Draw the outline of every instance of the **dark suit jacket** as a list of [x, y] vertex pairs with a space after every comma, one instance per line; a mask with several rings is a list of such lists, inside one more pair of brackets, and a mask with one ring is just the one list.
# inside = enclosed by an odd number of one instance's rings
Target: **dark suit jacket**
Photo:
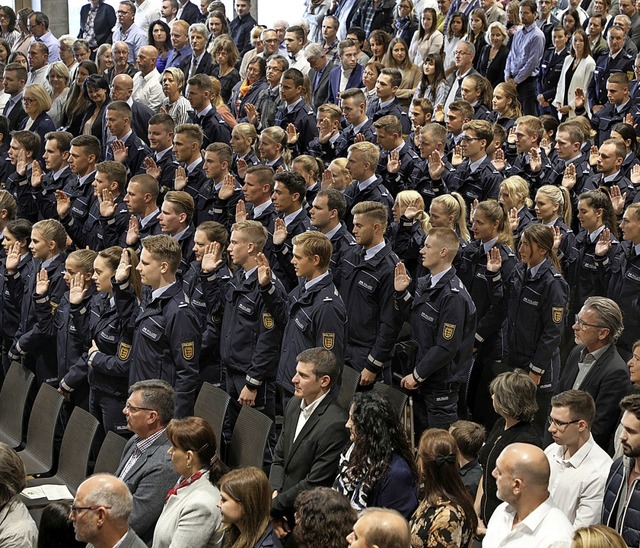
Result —
[[[591, 428], [594, 439], [603, 449], [608, 450], [609, 444], [618, 424], [620, 415], [619, 402], [631, 389], [628, 367], [617, 351], [615, 345], [611, 345], [594, 364], [581, 384], [580, 389], [591, 394], [596, 404], [596, 416]], [[578, 362], [584, 346], [578, 345], [571, 351], [563, 368], [557, 387], [556, 394], [571, 389], [578, 374]]]
[[336, 478], [340, 453], [349, 441], [348, 432], [346, 428], [347, 412], [337, 403], [333, 389], [318, 406], [306, 423], [297, 438], [293, 440], [296, 428], [301, 411], [299, 398], [293, 397], [288, 404], [285, 414], [282, 432], [276, 447], [270, 475], [270, 482], [273, 488], [280, 492], [272, 502], [272, 513], [276, 516], [288, 515], [291, 520], [296, 497], [300, 492], [318, 486], [331, 486]]
[[146, 105], [134, 100], [131, 106], [132, 112], [132, 120], [131, 122], [132, 128], [137, 135], [148, 145], [148, 133], [149, 119], [156, 113]]
[[500, 47], [498, 52], [489, 65], [489, 58], [490, 48], [488, 47], [483, 49], [481, 53], [477, 68], [478, 72], [486, 77], [494, 87], [500, 83], [504, 82], [504, 70], [509, 52], [509, 48], [504, 45]]
[[335, 65], [329, 60], [316, 85], [314, 85], [316, 78], [316, 72], [314, 69], [310, 69], [308, 76], [312, 89], [312, 106], [316, 112], [319, 106], [328, 102], [329, 88], [329, 76]]
[[[332, 70], [329, 76], [329, 81], [328, 102], [336, 104], [338, 103], [341, 74], [341, 66], [335, 66]], [[345, 89], [358, 88], [363, 86], [362, 78], [364, 67], [358, 63], [357, 63], [349, 78]]]
[[13, 108], [10, 113], [8, 117], [9, 123], [9, 127], [10, 131], [18, 130], [22, 123], [27, 117], [22, 105], [22, 101], [19, 101]]
[[188, 22], [190, 25], [199, 22], [202, 14], [200, 10], [197, 5], [190, 1], [188, 1], [184, 7], [181, 15], [180, 19]]
[[[112, 42], [112, 30], [116, 23], [116, 14], [113, 7], [101, 0], [94, 21], [94, 32], [98, 46], [102, 44]], [[80, 30], [77, 38], [82, 38], [83, 30], [92, 4], [86, 4], [81, 7], [80, 20]]]
[[[171, 445], [165, 432], [144, 452], [122, 479], [133, 495], [133, 510], [129, 519], [130, 526], [144, 542], [151, 544], [155, 525], [163, 509], [165, 498], [168, 492], [175, 484], [179, 475], [173, 470], [171, 459], [167, 452]], [[115, 475], [120, 477], [121, 472], [134, 450], [137, 439], [135, 435], [126, 444], [120, 464]]]
[[[49, 115], [45, 112], [43, 112], [35, 119], [29, 130], [30, 131], [38, 134], [41, 140], [40, 145], [40, 159], [43, 155], [45, 146], [45, 135], [50, 132], [56, 130], [55, 125]], [[28, 122], [29, 118], [25, 117], [20, 125], [20, 129], [23, 130]]]
[[[196, 74], [206, 74], [210, 76], [212, 75], [213, 67], [214, 63], [211, 54], [206, 50], [196, 69]], [[185, 81], [184, 88], [186, 91], [186, 83], [189, 77], [189, 73], [193, 57], [193, 53], [188, 56], [188, 61], [185, 61], [185, 65], [187, 68], [187, 73], [185, 73]]]

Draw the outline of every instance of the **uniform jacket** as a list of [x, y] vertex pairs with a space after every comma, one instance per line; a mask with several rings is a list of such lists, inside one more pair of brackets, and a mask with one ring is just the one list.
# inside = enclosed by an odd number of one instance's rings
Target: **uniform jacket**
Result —
[[[310, 226], [310, 221], [306, 210], [302, 208], [296, 217], [291, 221], [287, 227], [287, 236], [284, 242], [278, 246], [274, 244], [271, 251], [276, 261], [271, 265], [276, 276], [282, 283], [287, 291], [291, 291], [298, 281], [293, 265], [291, 263], [293, 248], [292, 240], [297, 235], [308, 230]], [[275, 227], [275, 217], [273, 223], [267, 229], [270, 234], [273, 234]]]
[[[145, 158], [151, 156], [152, 152], [145, 142], [141, 138], [137, 136], [136, 132], [132, 131], [128, 138], [124, 141], [125, 147], [129, 150], [125, 164], [129, 174], [137, 174]], [[107, 146], [105, 154], [105, 160], [114, 160], [113, 153], [111, 146]], [[146, 130], [144, 134], [146, 135]]]
[[474, 200], [483, 201], [492, 198], [497, 199], [499, 191], [500, 184], [503, 180], [503, 176], [495, 169], [489, 156], [486, 156], [480, 165], [474, 173], [470, 172], [469, 167], [470, 163], [468, 159], [458, 166], [453, 174], [449, 174], [445, 171], [443, 175], [448, 188], [451, 192], [455, 191], [461, 194], [469, 209]]
[[[614, 126], [619, 123], [624, 122], [625, 117], [630, 113], [634, 119], [634, 126], [640, 122], [640, 108], [634, 104], [630, 99], [626, 104], [622, 106], [619, 111], [616, 106], [609, 102], [604, 103], [604, 108], [597, 112], [592, 114], [591, 120], [591, 124], [594, 130], [597, 131], [598, 139], [598, 143], [602, 144], [604, 140], [608, 139]], [[636, 128], [636, 132], [640, 131]]]
[[604, 105], [608, 102], [606, 84], [609, 75], [615, 72], [624, 72], [633, 77], [633, 66], [634, 60], [632, 56], [622, 51], [618, 53], [615, 59], [611, 58], [608, 51], [596, 59], [596, 65], [588, 89], [588, 99], [592, 112], [595, 105]]
[[307, 151], [309, 143], [318, 136], [318, 130], [316, 124], [316, 118], [312, 108], [303, 99], [296, 104], [291, 112], [288, 112], [288, 106], [283, 103], [276, 109], [274, 124], [286, 130], [287, 126], [291, 123], [295, 126], [299, 134], [299, 138], [294, 148], [295, 155], [303, 154]]
[[280, 493], [272, 502], [272, 515], [292, 515], [295, 501], [298, 494], [303, 491], [318, 486], [331, 486], [337, 474], [340, 453], [348, 442], [348, 432], [344, 425], [347, 419], [347, 413], [337, 402], [332, 391], [321, 401], [294, 441], [295, 430], [301, 411], [299, 398], [293, 396], [285, 411], [283, 429], [276, 446], [269, 479], [273, 489]]
[[357, 245], [354, 237], [346, 228], [345, 224], [340, 222], [340, 227], [336, 233], [330, 239], [332, 244], [331, 271], [333, 275], [335, 285], [339, 290], [342, 279], [343, 258], [347, 254]]
[[413, 300], [408, 289], [401, 293], [394, 292], [397, 306], [406, 316], [410, 315], [412, 337], [417, 341], [418, 349], [413, 376], [417, 382], [426, 382], [431, 387], [447, 384], [462, 384], [467, 378], [470, 366], [476, 329], [476, 308], [466, 289], [457, 276], [455, 268], [451, 268], [432, 288], [430, 275], [419, 279]]
[[340, 362], [344, 359], [347, 336], [347, 318], [345, 306], [334, 284], [330, 273], [304, 292], [304, 285], [298, 285], [288, 296], [282, 292], [273, 284], [260, 288], [260, 293], [266, 304], [266, 308], [284, 330], [283, 343], [276, 380], [287, 392], [294, 393], [292, 379], [295, 373], [296, 357], [301, 351], [315, 347], [323, 347], [334, 352]]
[[557, 53], [555, 47], [548, 48], [545, 52], [541, 62], [537, 85], [538, 94], [542, 94], [547, 102], [551, 102], [556, 95], [556, 89], [557, 89], [565, 58], [569, 51], [568, 45], [559, 53]]
[[402, 127], [402, 133], [407, 136], [411, 131], [411, 123], [406, 113], [399, 104], [397, 98], [394, 98], [390, 104], [380, 108], [380, 101], [376, 98], [367, 106], [367, 116], [374, 122], [380, 118], [387, 115], [395, 115], [400, 120]]
[[387, 167], [390, 151], [382, 150], [381, 151], [377, 168], [377, 175], [381, 177], [386, 188], [390, 191], [393, 196], [396, 196], [399, 191], [407, 189], [407, 184], [410, 182], [413, 171], [420, 162], [420, 158], [416, 152], [412, 148], [411, 144], [407, 139], [399, 150], [400, 167], [397, 173], [389, 173]]
[[163, 509], [165, 497], [170, 489], [174, 486], [178, 478], [178, 474], [173, 470], [171, 459], [167, 452], [171, 445], [165, 431], [138, 459], [125, 476], [121, 477], [121, 472], [135, 449], [135, 445], [139, 440], [138, 436], [134, 436], [127, 442], [119, 465], [115, 475], [122, 479], [129, 489], [133, 496], [133, 510], [129, 519], [129, 525], [143, 541], [150, 545], [153, 537], [153, 532], [157, 521]]
[[57, 179], [54, 180], [53, 173], [49, 172], [43, 176], [42, 182], [41, 186], [36, 188], [32, 187], [31, 191], [35, 201], [38, 212], [38, 219], [58, 219], [56, 207], [56, 202], [55, 191], [64, 189], [70, 184], [77, 180], [77, 176], [67, 166]]
[[345, 223], [350, 231], [353, 227], [353, 218], [351, 211], [355, 205], [364, 201], [372, 201], [379, 202], [388, 207], [389, 213], [389, 222], [392, 222], [392, 215], [391, 211], [394, 201], [388, 189], [385, 187], [381, 178], [377, 177], [375, 181], [364, 189], [360, 190], [357, 181], [352, 182], [344, 191], [344, 196], [347, 203], [347, 213], [345, 217]]
[[211, 110], [205, 115], [201, 117], [197, 115], [194, 111], [189, 111], [188, 123], [193, 123], [198, 125], [202, 128], [204, 135], [204, 139], [202, 147], [204, 150], [211, 143], [217, 142], [230, 143], [231, 131], [228, 124], [221, 115], [217, 112], [216, 107], [212, 105]]

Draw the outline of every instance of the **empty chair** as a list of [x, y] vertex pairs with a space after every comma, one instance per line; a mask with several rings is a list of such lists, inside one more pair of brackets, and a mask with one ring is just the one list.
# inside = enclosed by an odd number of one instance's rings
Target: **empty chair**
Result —
[[348, 410], [349, 409], [360, 379], [360, 374], [354, 369], [345, 365], [343, 369], [342, 375], [340, 392], [337, 399], [338, 403], [344, 408]]
[[86, 478], [89, 460], [94, 437], [99, 426], [97, 419], [81, 408], [75, 407], [65, 429], [60, 450], [58, 471], [53, 477], [33, 479], [27, 482], [28, 487], [46, 484], [53, 484], [66, 485], [73, 494]]
[[402, 417], [403, 413], [408, 397], [408, 395], [397, 389], [389, 385], [382, 383], [375, 383], [373, 389], [375, 391], [379, 393], [386, 398], [397, 412], [399, 417]]
[[226, 392], [210, 383], [204, 382], [195, 403], [194, 414], [208, 421], [215, 434], [219, 446], [221, 443], [221, 437], [224, 420], [230, 401], [230, 397]]
[[124, 448], [127, 442], [125, 438], [112, 431], [108, 431], [102, 444], [95, 463], [94, 473], [103, 473], [114, 474], [117, 469], [121, 459]]
[[17, 362], [12, 362], [0, 391], [0, 441], [15, 449], [19, 448], [23, 443], [26, 414], [26, 402], [33, 385], [34, 377], [33, 373]]
[[63, 401], [63, 396], [54, 388], [47, 384], [42, 384], [35, 399], [29, 419], [26, 444], [23, 450], [18, 452], [23, 461], [28, 475], [37, 476], [49, 473], [53, 470], [54, 456], [54, 439], [55, 431]]
[[235, 467], [255, 466], [261, 468], [263, 464], [264, 452], [269, 434], [273, 421], [259, 411], [245, 405], [243, 405], [239, 413], [233, 432], [228, 452], [227, 461], [228, 466]]

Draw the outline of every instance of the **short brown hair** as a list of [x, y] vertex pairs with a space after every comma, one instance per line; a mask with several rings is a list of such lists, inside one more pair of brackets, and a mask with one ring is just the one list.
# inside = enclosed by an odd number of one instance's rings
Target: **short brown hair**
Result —
[[454, 422], [451, 426], [451, 433], [455, 440], [462, 455], [469, 460], [477, 458], [478, 454], [486, 439], [486, 429], [481, 425], [472, 421], [461, 420]]
[[295, 236], [292, 241], [293, 245], [300, 246], [304, 255], [309, 257], [318, 256], [320, 260], [318, 267], [322, 270], [328, 269], [330, 262], [333, 250], [331, 242], [324, 233], [316, 231], [307, 231]]
[[170, 271], [175, 274], [179, 267], [182, 257], [182, 252], [179, 242], [173, 238], [167, 235], [160, 234], [143, 238], [142, 243], [143, 248], [149, 252], [155, 260], [168, 263]]

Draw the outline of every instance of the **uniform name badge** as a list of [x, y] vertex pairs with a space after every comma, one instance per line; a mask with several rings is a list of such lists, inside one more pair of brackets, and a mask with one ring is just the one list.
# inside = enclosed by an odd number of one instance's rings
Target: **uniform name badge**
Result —
[[442, 335], [445, 340], [451, 340], [453, 337], [455, 332], [456, 326], [456, 325], [448, 323], [445, 323], [443, 327], [443, 331]]
[[335, 342], [335, 333], [323, 333], [322, 339], [323, 341], [323, 345], [326, 349], [331, 350], [333, 349]]
[[192, 360], [194, 356], [195, 352], [195, 346], [193, 340], [192, 342], [182, 343], [182, 354], [184, 359], [187, 360]]

